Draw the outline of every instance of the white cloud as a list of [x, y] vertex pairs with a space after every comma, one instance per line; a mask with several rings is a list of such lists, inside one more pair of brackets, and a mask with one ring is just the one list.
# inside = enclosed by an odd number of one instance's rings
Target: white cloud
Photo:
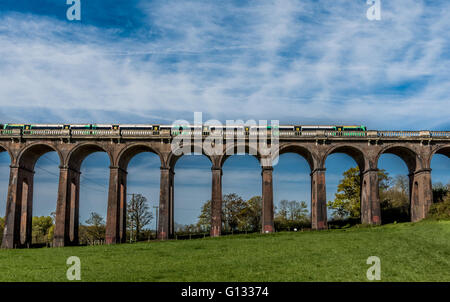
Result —
[[[171, 121], [178, 118], [193, 118], [185, 112], [202, 111], [212, 118], [273, 118], [290, 121], [345, 122], [365, 123], [378, 128], [437, 127], [445, 122], [450, 110], [448, 95], [449, 57], [444, 53], [449, 46], [447, 31], [450, 22], [445, 13], [449, 7], [449, 3], [442, 3], [431, 9], [422, 1], [403, 0], [383, 3], [382, 21], [370, 22], [365, 17], [366, 4], [357, 1], [342, 5], [332, 1], [264, 1], [241, 7], [228, 3], [166, 1], [149, 4], [142, 2], [141, 9], [147, 13], [152, 26], [161, 34], [152, 40], [141, 40], [137, 37], [117, 38], [114, 31], [88, 26], [75, 28], [69, 23], [42, 17], [14, 14], [0, 20], [0, 97], [3, 107], [0, 118], [18, 120], [22, 118], [13, 108], [45, 108], [52, 120], [56, 116], [65, 121], [74, 121], [73, 109], [87, 113], [75, 116], [76, 121], [94, 122], [112, 122], [130, 114], [138, 122], [147, 122], [152, 119]], [[397, 85], [417, 85], [416, 93], [391, 88]], [[43, 120], [47, 118], [30, 114], [29, 118]], [[113, 114], [105, 115], [103, 110], [111, 110]]]

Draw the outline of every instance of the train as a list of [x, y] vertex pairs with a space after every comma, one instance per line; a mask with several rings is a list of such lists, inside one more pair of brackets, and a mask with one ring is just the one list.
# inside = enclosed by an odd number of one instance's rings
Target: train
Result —
[[0, 124], [0, 129], [9, 130], [13, 129], [30, 130], [67, 130], [71, 129], [86, 130], [148, 130], [158, 132], [161, 130], [169, 130], [174, 134], [180, 134], [186, 131], [196, 131], [209, 132], [217, 128], [226, 131], [241, 130], [239, 131], [249, 132], [263, 128], [268, 130], [289, 131], [296, 132], [296, 133], [319, 130], [335, 132], [344, 135], [347, 133], [360, 133], [362, 134], [367, 131], [366, 126], [362, 125], [287, 125], [273, 126], [269, 125], [265, 126], [229, 125], [222, 126], [206, 125], [165, 125], [143, 124], [8, 124]]

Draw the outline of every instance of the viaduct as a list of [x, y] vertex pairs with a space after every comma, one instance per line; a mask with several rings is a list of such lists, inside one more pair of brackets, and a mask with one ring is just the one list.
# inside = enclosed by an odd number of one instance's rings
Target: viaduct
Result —
[[[56, 151], [60, 160], [59, 184], [56, 205], [56, 222], [54, 234], [54, 246], [58, 247], [78, 244], [80, 172], [80, 167], [84, 159], [93, 152], [106, 152], [110, 160], [110, 172], [106, 226], [106, 242], [110, 244], [126, 242], [126, 204], [127, 164], [137, 153], [152, 152], [158, 155], [161, 161], [160, 176], [160, 197], [158, 239], [170, 239], [174, 232], [174, 170], [176, 162], [181, 156], [172, 151], [171, 143], [176, 136], [170, 129], [157, 131], [121, 129], [113, 130], [40, 130], [28, 131], [20, 129], [0, 130], [0, 151], [8, 152], [11, 159], [5, 227], [1, 248], [21, 248], [31, 245], [34, 166], [39, 157], [48, 152]], [[344, 153], [352, 157], [359, 166], [361, 178], [361, 222], [367, 224], [380, 224], [382, 219], [380, 212], [377, 166], [379, 157], [384, 153], [394, 154], [403, 159], [409, 169], [411, 222], [425, 218], [432, 200], [431, 159], [437, 153], [450, 157], [450, 131], [370, 131], [360, 132], [356, 135], [320, 130], [302, 132], [284, 131], [279, 129], [277, 156], [288, 152], [297, 154], [307, 159], [311, 172], [311, 215], [312, 229], [327, 229], [325, 166], [326, 157], [334, 153]], [[258, 150], [250, 150], [249, 133], [244, 133], [245, 152], [254, 154], [261, 164], [262, 186], [262, 232], [274, 232], [273, 207], [272, 162]], [[211, 162], [212, 199], [211, 214], [211, 236], [221, 236], [222, 167], [228, 156], [227, 145], [223, 144], [221, 153], [207, 156]], [[211, 133], [202, 131], [200, 143]]]

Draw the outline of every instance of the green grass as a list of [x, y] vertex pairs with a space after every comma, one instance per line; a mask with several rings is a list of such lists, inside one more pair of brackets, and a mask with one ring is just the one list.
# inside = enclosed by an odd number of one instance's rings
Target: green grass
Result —
[[379, 227], [355, 228], [337, 230], [225, 236], [220, 238], [213, 238], [101, 246], [7, 250], [0, 250], [0, 281], [66, 281], [66, 259], [70, 256], [78, 256], [81, 260], [81, 281], [367, 281], [366, 272], [369, 267], [365, 262], [369, 256], [378, 256], [381, 260], [381, 281], [450, 281], [450, 221], [424, 221], [419, 223], [392, 224]]

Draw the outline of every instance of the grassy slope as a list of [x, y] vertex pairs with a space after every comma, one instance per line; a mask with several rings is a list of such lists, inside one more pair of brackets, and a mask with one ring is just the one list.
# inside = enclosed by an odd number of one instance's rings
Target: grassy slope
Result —
[[366, 281], [367, 258], [373, 255], [381, 258], [381, 281], [450, 281], [450, 222], [427, 222], [408, 223], [369, 228], [356, 228], [331, 231], [241, 235], [181, 241], [172, 241], [102, 246], [30, 249], [26, 250], [0, 250], [0, 281], [66, 281], [66, 259], [70, 256], [78, 256], [81, 260], [82, 281]]

